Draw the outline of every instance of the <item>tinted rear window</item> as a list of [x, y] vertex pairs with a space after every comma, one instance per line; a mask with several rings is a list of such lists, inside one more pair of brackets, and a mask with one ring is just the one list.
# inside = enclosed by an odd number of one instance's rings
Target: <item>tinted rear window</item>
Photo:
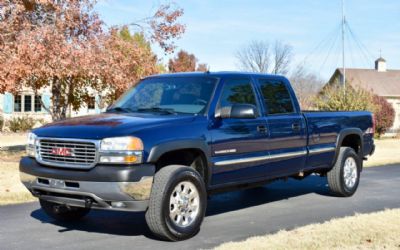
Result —
[[255, 95], [253, 89], [251, 85], [250, 79], [244, 78], [242, 79], [227, 79], [224, 84], [220, 100], [220, 107], [230, 106], [234, 104], [251, 104], [257, 107]]
[[267, 114], [277, 114], [294, 113], [294, 107], [292, 101], [291, 96], [286, 86], [283, 82], [275, 80], [260, 79], [259, 81], [262, 93], [267, 110]]

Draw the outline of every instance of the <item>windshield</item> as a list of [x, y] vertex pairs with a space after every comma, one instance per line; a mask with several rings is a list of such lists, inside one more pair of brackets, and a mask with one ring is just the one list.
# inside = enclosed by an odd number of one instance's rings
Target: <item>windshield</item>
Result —
[[215, 87], [217, 81], [215, 78], [207, 77], [162, 77], [158, 78], [152, 78], [143, 80], [124, 94], [110, 107], [109, 112], [141, 112], [173, 114], [200, 114], [205, 112]]

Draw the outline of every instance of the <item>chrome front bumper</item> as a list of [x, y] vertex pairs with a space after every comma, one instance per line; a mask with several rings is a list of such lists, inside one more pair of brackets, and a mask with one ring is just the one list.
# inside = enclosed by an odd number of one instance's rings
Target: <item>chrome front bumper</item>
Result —
[[61, 204], [82, 207], [87, 207], [101, 209], [135, 211], [144, 211], [147, 209], [153, 180], [153, 177], [143, 177], [139, 182], [103, 182], [81, 181], [72, 181], [49, 178], [35, 176], [21, 172], [20, 177], [22, 182], [33, 195], [42, 199]]
[[20, 162], [20, 180], [33, 195], [42, 199], [61, 204], [82, 207], [88, 207], [102, 209], [133, 211], [143, 211], [147, 210], [149, 200], [155, 171], [155, 165], [117, 166], [106, 166], [100, 165], [88, 170], [77, 170], [54, 168], [41, 165], [33, 159], [28, 157], [23, 157]]

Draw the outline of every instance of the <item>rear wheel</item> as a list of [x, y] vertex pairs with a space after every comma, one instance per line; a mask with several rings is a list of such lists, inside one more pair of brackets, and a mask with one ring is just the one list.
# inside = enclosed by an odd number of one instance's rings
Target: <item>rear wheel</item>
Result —
[[172, 165], [163, 168], [156, 173], [151, 193], [148, 211], [146, 213], [146, 221], [151, 231], [157, 236], [163, 239], [174, 241], [183, 240], [191, 237], [199, 232], [205, 213], [207, 199], [205, 185], [199, 173], [193, 169], [185, 166]]
[[64, 205], [59, 204], [41, 199], [39, 199], [40, 204], [42, 209], [44, 210], [46, 214], [55, 219], [61, 221], [72, 221], [79, 220], [90, 212], [90, 209], [88, 208], [75, 207]]
[[360, 178], [361, 166], [361, 160], [354, 150], [354, 149], [347, 147], [341, 147], [337, 160], [334, 166], [327, 174], [328, 183], [331, 191], [336, 195], [345, 197], [352, 196], [356, 191], [358, 187]]

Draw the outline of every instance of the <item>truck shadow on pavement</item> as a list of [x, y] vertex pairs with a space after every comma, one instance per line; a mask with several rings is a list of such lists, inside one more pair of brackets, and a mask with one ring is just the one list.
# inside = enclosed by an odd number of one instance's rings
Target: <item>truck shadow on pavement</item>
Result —
[[[208, 201], [208, 206], [206, 216], [210, 216], [270, 203], [277, 202], [299, 196], [314, 193], [326, 196], [330, 196], [326, 178], [312, 175], [301, 181], [289, 179], [288, 181], [277, 181], [267, 185], [250, 189], [241, 190], [213, 195]], [[142, 235], [148, 238], [154, 239], [146, 224], [144, 213], [94, 210], [89, 213], [85, 218], [77, 222], [59, 222], [47, 216], [40, 208], [31, 213], [31, 217], [35, 218], [43, 223], [55, 225], [62, 228], [57, 230], [61, 233], [69, 231], [80, 231], [125, 236], [133, 236]]]
[[222, 213], [238, 210], [269, 203], [277, 202], [295, 197], [312, 193], [327, 196], [332, 196], [327, 185], [327, 180], [316, 175], [312, 175], [302, 180], [288, 179], [287, 181], [279, 180], [263, 186], [236, 191], [226, 193], [222, 193], [211, 197], [209, 201], [206, 216], [216, 215]]
[[55, 225], [62, 228], [58, 228], [58, 232], [62, 233], [70, 231], [81, 231], [93, 233], [98, 233], [115, 235], [126, 236], [134, 236], [143, 235], [149, 238], [154, 238], [148, 228], [144, 217], [144, 213], [140, 212], [123, 212], [113, 211], [93, 210], [84, 218], [78, 221], [72, 222], [64, 222], [56, 221], [45, 214], [40, 208], [31, 213], [32, 218], [39, 220], [43, 223], [47, 223]]

